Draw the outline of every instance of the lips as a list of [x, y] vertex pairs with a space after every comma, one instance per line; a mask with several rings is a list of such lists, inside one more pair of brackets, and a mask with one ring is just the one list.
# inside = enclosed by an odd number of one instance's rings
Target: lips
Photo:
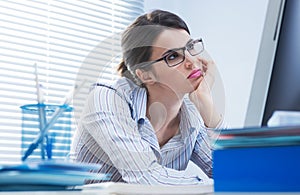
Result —
[[197, 78], [201, 76], [202, 74], [201, 70], [199, 69], [195, 70], [193, 70], [189, 76], [186, 78], [190, 79], [193, 78]]

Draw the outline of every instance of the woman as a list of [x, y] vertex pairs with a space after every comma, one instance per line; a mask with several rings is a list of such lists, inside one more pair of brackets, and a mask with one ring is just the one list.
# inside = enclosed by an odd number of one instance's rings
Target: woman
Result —
[[214, 84], [215, 65], [213, 61], [201, 57], [204, 52], [202, 39], [193, 39], [185, 22], [175, 14], [159, 9], [139, 17], [125, 30], [122, 36], [123, 61], [118, 68], [122, 77], [112, 84], [96, 84], [90, 93], [73, 141], [73, 151], [76, 155], [76, 160], [81, 162], [98, 163], [103, 166], [98, 172], [110, 174], [110, 181], [146, 184], [160, 184], [173, 185], [202, 184], [202, 179], [196, 174], [192, 174], [185, 171], [190, 159], [208, 175], [212, 178], [211, 142], [207, 133], [208, 129], [223, 128], [222, 116], [216, 112], [209, 88]]

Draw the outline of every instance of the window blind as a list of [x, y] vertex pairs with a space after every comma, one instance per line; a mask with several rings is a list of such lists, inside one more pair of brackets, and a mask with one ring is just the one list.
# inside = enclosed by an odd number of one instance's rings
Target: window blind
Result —
[[[23, 149], [29, 145], [24, 145], [24, 141], [32, 140], [38, 132], [29, 130], [24, 136], [24, 120], [28, 123], [36, 121], [36, 114], [28, 115], [22, 111], [21, 106], [35, 104], [37, 103], [36, 84], [35, 80], [36, 74], [35, 68], [37, 67], [39, 83], [43, 85], [45, 104], [52, 105], [61, 105], [68, 92], [76, 84], [85, 82], [84, 86], [71, 104], [73, 110], [62, 117], [57, 122], [55, 139], [59, 145], [54, 152], [58, 154], [60, 150], [68, 150], [72, 133], [76, 126], [75, 113], [80, 113], [90, 84], [100, 79], [105, 80], [111, 80], [116, 78], [115, 67], [119, 60], [118, 53], [120, 53], [118, 34], [139, 15], [143, 13], [143, 0], [77, 0], [73, 1], [63, 0], [2, 0], [0, 4], [0, 76], [1, 80], [0, 91], [0, 164], [12, 164], [20, 162]], [[61, 126], [70, 126], [70, 130], [67, 129]], [[70, 118], [71, 122], [67, 123]]]

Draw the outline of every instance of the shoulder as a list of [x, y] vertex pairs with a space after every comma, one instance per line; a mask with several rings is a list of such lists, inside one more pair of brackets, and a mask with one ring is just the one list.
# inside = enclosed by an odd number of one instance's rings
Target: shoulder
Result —
[[122, 77], [112, 82], [108, 82], [96, 83], [93, 84], [90, 89], [90, 93], [94, 94], [98, 94], [100, 93], [107, 97], [110, 96], [116, 96], [116, 95], [123, 99], [127, 102], [129, 103], [131, 98], [131, 93], [132, 95], [133, 91], [139, 88], [141, 88], [128, 79], [124, 77]]

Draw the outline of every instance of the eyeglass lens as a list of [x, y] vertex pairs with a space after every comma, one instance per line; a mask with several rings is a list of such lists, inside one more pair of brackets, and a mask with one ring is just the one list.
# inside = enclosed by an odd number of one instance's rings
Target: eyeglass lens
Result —
[[165, 56], [165, 60], [169, 67], [170, 66], [175, 66], [179, 64], [184, 61], [185, 57], [185, 50], [187, 50], [190, 54], [190, 55], [194, 56], [200, 54], [204, 49], [203, 44], [201, 40], [197, 40], [190, 43], [185, 47], [177, 50], [172, 51], [172, 52]]

